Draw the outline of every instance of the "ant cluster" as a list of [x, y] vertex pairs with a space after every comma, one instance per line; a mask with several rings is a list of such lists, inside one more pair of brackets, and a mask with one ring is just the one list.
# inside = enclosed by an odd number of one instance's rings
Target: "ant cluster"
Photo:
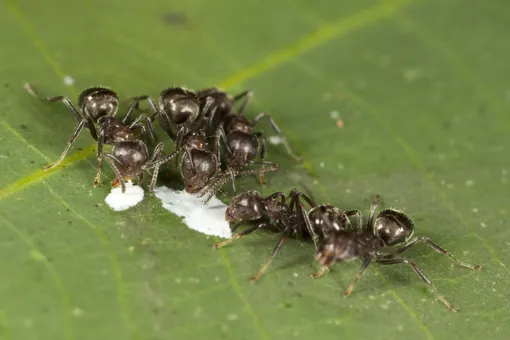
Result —
[[[162, 90], [157, 102], [148, 95], [137, 96], [129, 99], [130, 105], [122, 118], [116, 117], [120, 104], [117, 94], [111, 89], [103, 87], [93, 87], [85, 89], [79, 96], [77, 107], [65, 96], [41, 97], [30, 83], [24, 87], [32, 96], [49, 103], [62, 102], [74, 116], [78, 123], [59, 159], [52, 164], [45, 167], [46, 172], [59, 165], [63, 160], [82, 130], [86, 127], [97, 142], [97, 172], [94, 182], [94, 187], [100, 183], [103, 159], [103, 145], [112, 145], [112, 152], [104, 156], [116, 176], [112, 183], [114, 187], [121, 186], [123, 194], [126, 190], [125, 182], [134, 179], [141, 184], [145, 172], [151, 174], [150, 191], [154, 190], [160, 167], [175, 158], [179, 166], [185, 189], [189, 193], [195, 193], [206, 203], [231, 179], [235, 194], [235, 179], [252, 174], [259, 174], [260, 183], [264, 185], [264, 173], [277, 170], [278, 164], [266, 160], [266, 138], [264, 133], [252, 131], [263, 118], [267, 119], [292, 157], [298, 160], [275, 121], [267, 113], [260, 113], [253, 121], [242, 115], [254, 94], [248, 90], [234, 97], [219, 88], [211, 88], [195, 91], [181, 87], [172, 87]], [[156, 122], [174, 144], [176, 149], [168, 155], [164, 152], [164, 142], [159, 142], [155, 127]], [[139, 110], [139, 103], [146, 100], [153, 114], [141, 113], [134, 121], [129, 119], [134, 110]], [[149, 150], [150, 144], [155, 144], [150, 155]], [[237, 102], [241, 102], [240, 108], [236, 108]]]
[[[259, 280], [275, 258], [287, 238], [310, 239], [315, 247], [315, 259], [322, 268], [310, 277], [319, 278], [336, 262], [346, 262], [357, 259], [362, 261], [362, 266], [343, 295], [348, 296], [370, 263], [385, 265], [403, 264], [409, 266], [449, 310], [454, 312], [458, 310], [444, 298], [414, 261], [400, 256], [416, 245], [423, 244], [468, 269], [480, 270], [481, 266], [463, 262], [427, 237], [414, 236], [414, 222], [407, 214], [395, 209], [384, 209], [376, 214], [379, 196], [372, 202], [366, 224], [360, 210], [343, 210], [331, 204], [318, 205], [312, 198], [295, 188], [287, 195], [281, 191], [263, 198], [257, 191], [249, 191], [236, 195], [235, 179], [257, 173], [261, 184], [265, 184], [264, 173], [279, 169], [278, 164], [266, 160], [266, 136], [261, 132], [255, 132], [254, 128], [262, 119], [266, 118], [292, 158], [302, 161], [292, 150], [285, 137], [271, 116], [261, 113], [252, 120], [243, 115], [253, 95], [249, 90], [233, 96], [218, 88], [211, 88], [195, 91], [180, 87], [170, 87], [161, 92], [157, 101], [146, 95], [131, 98], [129, 107], [122, 118], [116, 117], [119, 106], [118, 96], [113, 90], [102, 87], [87, 88], [78, 97], [78, 109], [64, 96], [42, 97], [28, 84], [24, 87], [33, 96], [47, 102], [63, 102], [74, 116], [78, 123], [59, 159], [44, 169], [49, 170], [61, 163], [84, 127], [97, 142], [97, 172], [93, 186], [100, 182], [104, 144], [112, 146], [112, 152], [104, 155], [116, 176], [111, 186], [120, 186], [125, 192], [125, 182], [136, 178], [139, 185], [145, 172], [151, 174], [150, 190], [154, 190], [160, 167], [174, 159], [179, 167], [185, 190], [198, 196], [206, 204], [228, 181], [232, 181], [234, 196], [225, 213], [225, 219], [233, 225], [233, 232], [242, 224], [250, 227], [213, 246], [219, 248], [259, 230], [266, 229], [281, 235], [269, 258], [251, 280]], [[158, 141], [155, 126], [156, 122], [174, 144], [175, 150], [167, 155], [164, 151], [164, 143]], [[129, 118], [142, 101], [146, 101], [152, 114], [142, 113], [131, 122]], [[148, 145], [153, 147], [150, 155]]]

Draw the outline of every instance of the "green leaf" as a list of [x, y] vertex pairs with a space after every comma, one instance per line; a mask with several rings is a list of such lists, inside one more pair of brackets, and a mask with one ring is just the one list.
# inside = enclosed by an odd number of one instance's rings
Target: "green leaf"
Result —
[[[510, 28], [508, 1], [307, 1], [98, 1], [5, 1], [0, 8], [0, 81], [0, 237], [1, 275], [0, 334], [6, 339], [303, 339], [316, 337], [322, 339], [508, 339], [510, 241], [509, 234], [509, 177], [510, 85], [508, 35]], [[306, 163], [297, 165], [280, 146], [270, 145], [268, 159], [278, 162], [282, 169], [268, 175], [269, 187], [262, 188], [252, 177], [240, 181], [239, 190], [256, 189], [265, 193], [306, 186], [318, 201], [368, 213], [369, 203], [377, 193], [383, 196], [384, 206], [402, 208], [416, 220], [416, 234], [429, 237], [464, 261], [483, 265], [482, 272], [463, 269], [423, 245], [408, 252], [459, 313], [450, 313], [408, 266], [370, 266], [347, 299], [342, 294], [359, 269], [360, 262], [334, 265], [332, 272], [315, 281], [307, 276], [317, 270], [312, 244], [290, 239], [263, 278], [256, 285], [248, 282], [272, 250], [278, 236], [260, 232], [214, 252], [211, 247], [216, 240], [188, 229], [152, 196], [127, 212], [112, 212], [104, 203], [113, 174], [106, 166], [101, 187], [92, 189], [95, 164], [93, 139], [84, 132], [62, 166], [45, 174], [41, 167], [57, 159], [76, 122], [61, 104], [48, 105], [35, 100], [21, 87], [25, 81], [33, 82], [44, 95], [66, 95], [74, 101], [82, 89], [99, 83], [113, 87], [123, 98], [144, 94], [157, 95], [161, 89], [178, 83], [199, 89], [217, 84], [234, 93], [246, 88], [255, 90], [255, 99], [246, 115], [253, 116], [262, 111], [270, 112]], [[66, 75], [76, 80], [73, 86], [64, 85]], [[260, 127], [270, 136], [269, 125]]]

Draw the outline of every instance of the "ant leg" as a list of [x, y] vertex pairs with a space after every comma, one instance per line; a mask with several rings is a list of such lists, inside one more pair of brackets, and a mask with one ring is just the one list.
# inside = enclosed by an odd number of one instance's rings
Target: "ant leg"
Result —
[[143, 133], [145, 133], [145, 127], [141, 121], [144, 120], [150, 135], [151, 139], [156, 142], [157, 138], [154, 126], [151, 121], [149, 117], [148, 117], [144, 114], [142, 114], [136, 118], [128, 127], [132, 129], [137, 126], [141, 126]]
[[245, 91], [239, 94], [234, 97], [234, 101], [238, 102], [237, 101], [244, 97], [244, 99], [238, 111], [237, 110], [237, 114], [242, 115], [246, 109], [246, 108], [250, 102], [253, 96], [253, 91], [249, 90], [247, 91]]
[[[252, 161], [248, 164], [256, 165], [260, 165], [259, 169], [253, 169], [242, 171], [240, 172], [245, 174], [246, 175], [250, 174], [254, 174], [258, 172], [260, 177], [264, 178], [263, 174], [266, 172], [274, 171], [278, 169], [279, 167], [276, 163], [269, 161]], [[264, 185], [266, 184], [261, 182], [261, 185], [266, 186]], [[265, 167], [268, 166], [270, 167]]]
[[97, 187], [99, 183], [101, 175], [103, 156], [103, 152], [104, 134], [103, 136], [102, 132], [98, 138], [97, 153], [97, 162], [98, 164], [96, 176], [93, 185], [95, 187]]
[[172, 159], [180, 152], [180, 150], [176, 150], [169, 155], [158, 159], [159, 160], [152, 160], [152, 158], [148, 164], [147, 163], [146, 169], [152, 169], [156, 167], [158, 167]]
[[68, 109], [75, 117], [78, 122], [81, 122], [83, 119], [82, 115], [79, 112], [74, 106], [70, 100], [64, 96], [46, 97], [42, 97], [40, 96], [32, 85], [28, 83], [27, 82], [24, 86], [25, 90], [31, 95], [37, 99], [50, 103], [60, 101], [64, 103]]
[[349, 296], [351, 293], [355, 285], [365, 270], [369, 265], [372, 262], [373, 258], [372, 256], [368, 256], [364, 261], [354, 280], [349, 286], [344, 293], [344, 296]]
[[228, 168], [228, 172], [230, 176], [230, 178], [232, 182], [233, 191], [233, 195], [236, 196], [237, 194], [236, 190], [235, 181], [236, 175], [233, 169], [229, 167]]
[[220, 140], [218, 136], [213, 136], [214, 140], [213, 154], [215, 158], [216, 167], [215, 174], [213, 175], [219, 174], [221, 171], [221, 154]]
[[267, 225], [266, 223], [262, 223], [257, 225], [238, 233], [234, 234], [231, 238], [224, 241], [220, 243], [214, 244], [213, 247], [215, 249], [221, 248], [229, 244], [235, 240], [239, 239], [250, 234], [263, 227]]
[[[297, 209], [301, 214], [302, 218], [304, 219], [305, 225], [313, 240], [316, 251], [319, 249], [319, 244], [318, 246], [319, 238], [320, 238], [315, 232], [313, 228], [307, 212], [304, 209], [302, 204], [298, 201], [296, 204]], [[322, 230], [324, 237], [328, 236], [326, 235], [324, 230]]]
[[64, 150], [58, 160], [52, 164], [49, 165], [44, 167], [44, 171], [48, 171], [53, 168], [60, 164], [62, 162], [72, 145], [75, 141], [82, 130], [86, 123], [86, 120], [81, 120], [80, 122], [73, 133], [69, 139], [67, 144]]
[[[159, 168], [160, 166], [159, 165], [154, 168], [152, 175], [151, 181], [149, 185], [149, 189], [152, 193], [154, 190], [159, 172]], [[161, 141], [155, 148], [152, 157], [149, 162], [152, 163], [156, 159], [157, 159], [162, 152], [164, 145]]]
[[440, 246], [432, 241], [427, 237], [420, 236], [413, 239], [406, 244], [400, 248], [394, 253], [398, 254], [402, 253], [408, 250], [415, 245], [422, 243], [425, 243], [429, 247], [441, 254], [449, 257], [458, 264], [463, 267], [468, 268], [474, 270], [481, 270], [481, 265], [475, 265], [463, 262], [459, 260], [453, 255], [445, 249]]
[[317, 206], [313, 199], [308, 196], [297, 189], [295, 188], [293, 189], [292, 189], [289, 195], [291, 197], [296, 197], [296, 199], [300, 199], [297, 197], [300, 197], [304, 199], [312, 208]]
[[275, 198], [280, 198], [281, 202], [284, 203], [285, 203], [286, 199], [286, 197], [284, 193], [282, 192], [276, 192], [272, 194], [263, 199], [264, 201], [267, 200], [271, 200]]
[[322, 277], [325, 272], [329, 272], [331, 270], [326, 266], [322, 267], [321, 268], [318, 272], [317, 272], [310, 275], [311, 280], [312, 279], [316, 279]]
[[255, 125], [264, 117], [266, 117], [271, 125], [273, 129], [280, 138], [281, 142], [284, 146], [286, 149], [288, 154], [298, 162], [302, 162], [302, 157], [297, 156], [292, 150], [292, 149], [285, 136], [270, 115], [266, 114], [267, 113], [262, 112], [253, 120], [252, 124]]
[[368, 231], [372, 231], [373, 227], [374, 218], [375, 216], [375, 212], [380, 201], [380, 196], [376, 194], [376, 198], [372, 202], [370, 208], [370, 213], [368, 219], [367, 227]]
[[279, 252], [287, 236], [286, 233], [288, 229], [287, 227], [282, 234], [281, 238], [280, 239], [276, 245], [269, 259], [268, 260], [261, 268], [257, 273], [250, 281], [254, 282], [260, 279], [261, 277], [265, 272], [271, 264], [273, 260]]
[[120, 120], [125, 124], [128, 119], [128, 118], [134, 109], [139, 109], [139, 103], [143, 100], [147, 100], [152, 111], [153, 111], [153, 115], [150, 118], [152, 122], [158, 114], [158, 110], [153, 99], [149, 96], [148, 95], [144, 95], [142, 96], [138, 96], [130, 98], [131, 103], [126, 113], [122, 119]]
[[[348, 210], [350, 211], [345, 211], [345, 215], [348, 217], [352, 216], [356, 216], [356, 222], [357, 226], [356, 231], [361, 232], [363, 227], [362, 220], [362, 216], [360, 211], [358, 210]], [[350, 225], [350, 220], [349, 223]]]
[[405, 264], [411, 267], [416, 274], [433, 290], [437, 297], [447, 308], [453, 312], [458, 310], [446, 300], [438, 291], [429, 279], [425, 275], [415, 262], [406, 259], [395, 257], [386, 257], [384, 258], [380, 258], [376, 259], [377, 263], [385, 265], [400, 264]]
[[[263, 133], [259, 132], [258, 133], [254, 133], [254, 136], [256, 136], [260, 143], [260, 158], [262, 163], [266, 162], [265, 161], [265, 155], [267, 146], [266, 145], [266, 139]], [[264, 174], [264, 167], [262, 164], [260, 174], [259, 172], [260, 183], [263, 187], [265, 185]]]
[[124, 177], [119, 169], [116, 165], [115, 162], [119, 162], [114, 156], [110, 154], [106, 154], [106, 160], [111, 167], [114, 172], [116, 176], [116, 178], [119, 182], [121, 186], [122, 193], [125, 193], [126, 189], [125, 185], [125, 181]]
[[[201, 201], [205, 204], [217, 193], [224, 184], [228, 182], [230, 178], [228, 173], [224, 173], [217, 177], [219, 178], [214, 182], [212, 182], [207, 185], [198, 193], [198, 197], [206, 197]], [[235, 172], [235, 177], [237, 178], [253, 174], [261, 171], [257, 169], [248, 169], [243, 171]], [[265, 172], [277, 170], [279, 167], [276, 163], [268, 162], [263, 163], [271, 167], [265, 168]], [[260, 164], [255, 162], [252, 164]]]

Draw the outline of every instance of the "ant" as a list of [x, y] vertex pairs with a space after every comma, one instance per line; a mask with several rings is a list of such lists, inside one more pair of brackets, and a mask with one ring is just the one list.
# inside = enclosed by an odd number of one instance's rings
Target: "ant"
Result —
[[179, 139], [176, 150], [168, 156], [159, 159], [151, 163], [150, 168], [156, 168], [174, 158], [182, 151], [184, 151], [180, 163], [181, 176], [185, 184], [185, 190], [189, 193], [195, 193], [207, 185], [210, 179], [216, 175], [220, 170], [220, 164], [218, 156], [218, 143], [215, 143], [215, 147], [211, 150], [204, 130], [197, 126], [189, 128], [185, 128], [185, 132], [181, 132], [181, 136]]
[[[443, 297], [415, 262], [398, 256], [418, 244], [423, 243], [437, 252], [448, 257], [463, 267], [475, 270], [480, 270], [481, 266], [462, 262], [446, 250], [426, 237], [420, 236], [412, 238], [414, 231], [414, 222], [410, 217], [401, 211], [393, 209], [385, 209], [375, 215], [376, 209], [379, 203], [379, 195], [371, 204], [368, 221], [364, 229], [360, 223], [357, 230], [345, 230], [341, 229], [331, 232], [324, 240], [315, 257], [322, 267], [320, 271], [312, 275], [313, 279], [319, 277], [336, 262], [344, 262], [356, 259], [361, 259], [363, 263], [354, 280], [348, 287], [344, 293], [345, 296], [349, 296], [360, 277], [368, 266], [373, 262], [384, 265], [403, 264], [410, 266], [413, 270], [434, 292], [439, 300], [452, 312], [457, 312], [456, 308]], [[399, 247], [393, 252], [385, 254], [385, 248], [394, 246]]]
[[[281, 236], [274, 249], [269, 259], [251, 280], [256, 282], [264, 273], [280, 250], [285, 239], [289, 236], [302, 239], [309, 238], [313, 240], [316, 249], [318, 249], [318, 241], [328, 236], [332, 231], [341, 230], [352, 230], [349, 216], [356, 216], [361, 224], [361, 212], [356, 210], [343, 211], [331, 205], [317, 205], [312, 198], [294, 188], [287, 197], [283, 192], [277, 192], [264, 198], [256, 191], [249, 191], [240, 194], [233, 198], [225, 213], [226, 220], [235, 223], [233, 231], [240, 225], [248, 222], [253, 225], [244, 231], [234, 234], [231, 238], [213, 246], [215, 248], [219, 248], [265, 227], [274, 232], [279, 232]], [[310, 206], [310, 210], [305, 210], [302, 199]]]
[[[214, 106], [211, 110], [209, 121], [214, 124], [215, 134], [221, 138], [225, 147], [226, 151], [225, 159], [227, 164], [227, 168], [221, 175], [217, 177], [215, 182], [205, 188], [199, 193], [199, 197], [205, 197], [204, 202], [209, 201], [214, 195], [227, 181], [232, 180], [235, 195], [235, 191], [236, 193], [234, 180], [251, 164], [261, 165], [259, 172], [259, 178], [261, 185], [265, 184], [264, 177], [264, 173], [277, 168], [276, 163], [265, 161], [266, 145], [266, 140], [265, 135], [261, 132], [253, 132], [253, 128], [264, 118], [268, 120], [274, 130], [280, 138], [286, 149], [288, 154], [297, 161], [302, 161], [302, 158], [295, 155], [282, 132], [271, 116], [264, 112], [257, 115], [253, 121], [251, 121], [243, 115], [247, 102], [245, 101], [239, 111], [235, 112], [231, 109], [229, 113], [222, 110], [216, 111]], [[254, 161], [258, 154], [260, 157], [260, 161]], [[245, 95], [251, 98], [250, 91]], [[269, 164], [269, 168], [264, 166]]]
[[68, 109], [74, 116], [78, 122], [77, 126], [69, 139], [65, 148], [58, 160], [52, 164], [44, 167], [44, 171], [48, 171], [61, 163], [84, 127], [88, 128], [92, 137], [97, 141], [97, 163], [98, 161], [97, 173], [94, 182], [94, 188], [98, 185], [101, 175], [103, 156], [103, 145], [118, 145], [117, 150], [125, 150], [120, 147], [119, 143], [127, 143], [133, 146], [135, 145], [127, 142], [137, 143], [132, 130], [136, 127], [140, 127], [144, 136], [146, 135], [147, 129], [152, 139], [155, 141], [156, 137], [153, 125], [151, 119], [143, 114], [136, 118], [132, 123], [128, 124], [127, 119], [135, 107], [135, 102], [132, 103], [122, 120], [115, 117], [119, 106], [119, 102], [117, 94], [111, 89], [104, 87], [90, 87], [81, 92], [78, 98], [78, 110], [67, 97], [63, 96], [45, 97], [41, 97], [32, 85], [27, 83], [24, 87], [30, 95], [38, 99], [49, 103], [60, 102], [64, 103]]

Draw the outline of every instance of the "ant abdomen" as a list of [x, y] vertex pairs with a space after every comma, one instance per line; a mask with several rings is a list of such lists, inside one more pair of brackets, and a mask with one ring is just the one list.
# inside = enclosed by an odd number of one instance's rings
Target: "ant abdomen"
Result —
[[170, 119], [173, 123], [178, 125], [193, 122], [198, 117], [200, 110], [200, 104], [199, 99], [195, 92], [190, 90], [179, 87], [173, 87], [163, 90], [160, 95], [159, 108], [160, 110], [168, 114]]
[[378, 214], [373, 225], [373, 231], [374, 235], [383, 240], [387, 246], [395, 246], [403, 243], [411, 237], [414, 231], [414, 223], [405, 213], [392, 209], [385, 209]]
[[123, 142], [117, 143], [114, 147], [112, 151], [113, 156], [118, 163], [117, 165], [120, 169], [126, 179], [130, 178], [139, 172], [143, 165], [147, 163], [149, 157], [147, 148], [144, 144], [137, 141], [127, 141]]
[[113, 90], [102, 87], [92, 87], [83, 91], [78, 98], [78, 105], [81, 110], [87, 113], [96, 122], [101, 116], [114, 116], [116, 113], [119, 105], [118, 96]]

